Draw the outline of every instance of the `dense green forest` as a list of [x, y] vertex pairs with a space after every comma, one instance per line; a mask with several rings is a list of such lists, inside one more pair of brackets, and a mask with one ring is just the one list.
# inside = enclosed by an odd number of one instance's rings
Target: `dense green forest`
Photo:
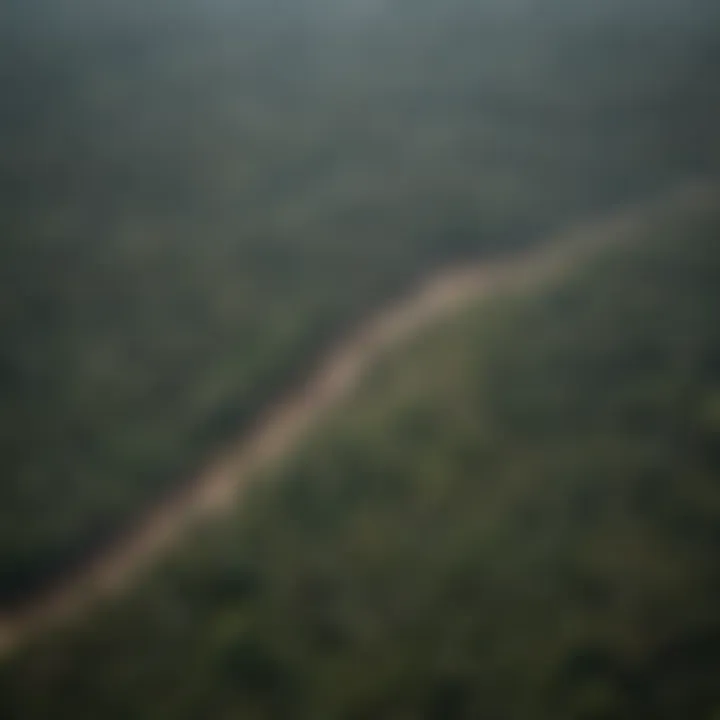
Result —
[[256, 485], [241, 510], [219, 527], [202, 530], [143, 587], [105, 607], [76, 628], [60, 632], [23, 652], [0, 676], [4, 716], [12, 720], [55, 717], [90, 718], [289, 718], [361, 720], [496, 718], [506, 720], [716, 720], [720, 711], [720, 336], [720, 190], [658, 211], [647, 225], [551, 283], [506, 293], [424, 334], [384, 360], [352, 402], [338, 410], [272, 478]]
[[647, 195], [687, 174], [714, 173], [719, 163], [718, 9], [708, 0], [685, 2], [486, 2], [423, 0], [412, 2], [209, 0], [4, 0], [0, 13], [0, 584], [2, 603], [16, 602], [109, 541], [153, 501], [189, 479], [214, 449], [252, 423], [259, 410], [297, 380], [330, 339], [348, 330], [357, 318], [438, 264], [462, 257], [511, 252], [571, 220]]

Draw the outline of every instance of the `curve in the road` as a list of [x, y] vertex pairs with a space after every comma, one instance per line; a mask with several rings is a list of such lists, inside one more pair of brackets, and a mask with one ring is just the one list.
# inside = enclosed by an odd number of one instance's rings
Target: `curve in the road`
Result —
[[705, 202], [714, 189], [703, 183], [690, 184], [650, 205], [621, 211], [610, 218], [583, 224], [528, 251], [509, 258], [447, 268], [427, 280], [411, 294], [369, 320], [320, 362], [309, 379], [275, 406], [269, 408], [255, 429], [218, 457], [184, 491], [169, 498], [150, 512], [141, 526], [112, 546], [109, 550], [50, 590], [0, 619], [0, 654], [7, 654], [37, 634], [75, 618], [103, 597], [111, 596], [129, 585], [140, 573], [178, 541], [194, 523], [235, 506], [254, 474], [267, 469], [290, 453], [304, 434], [351, 394], [369, 368], [391, 348], [471, 302], [491, 298], [497, 293], [529, 288], [561, 276], [565, 270], [585, 261], [599, 248], [627, 237], [651, 219], [657, 210], [680, 203]]

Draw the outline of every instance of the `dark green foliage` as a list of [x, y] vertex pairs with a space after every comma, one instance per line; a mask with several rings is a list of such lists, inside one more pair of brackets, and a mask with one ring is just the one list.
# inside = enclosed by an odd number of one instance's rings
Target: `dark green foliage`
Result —
[[265, 404], [298, 378], [329, 340], [429, 268], [461, 256], [506, 252], [535, 241], [550, 228], [659, 188], [687, 173], [714, 172], [718, 162], [717, 8], [700, 0], [648, 10], [645, 0], [614, 4], [551, 2], [519, 14], [503, 3], [453, 2], [385, 3], [297, 1], [29, 0], [3, 3], [0, 13], [0, 393], [0, 473], [0, 601], [21, 597], [104, 544], [149, 504], [190, 478], [215, 447], [246, 427]]
[[272, 483], [258, 485], [240, 513], [223, 528], [195, 539], [146, 586], [81, 625], [24, 652], [5, 669], [3, 695], [11, 718], [49, 718], [60, 704], [70, 717], [377, 719], [496, 718], [506, 720], [715, 720], [720, 709], [720, 499], [717, 408], [720, 383], [720, 326], [713, 315], [720, 304], [720, 206], [712, 196], [702, 209], [662, 211], [646, 230], [551, 287], [468, 312], [451, 325], [434, 330], [394, 356], [373, 375], [365, 392], [328, 424]]

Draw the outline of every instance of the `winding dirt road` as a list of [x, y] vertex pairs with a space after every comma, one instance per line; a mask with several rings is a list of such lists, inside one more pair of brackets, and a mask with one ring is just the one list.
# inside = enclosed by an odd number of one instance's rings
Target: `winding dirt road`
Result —
[[123, 538], [100, 557], [64, 579], [59, 585], [12, 613], [0, 617], [0, 656], [6, 655], [39, 634], [76, 618], [95, 604], [129, 586], [149, 566], [163, 556], [194, 524], [235, 507], [254, 474], [268, 469], [291, 453], [303, 436], [353, 393], [365, 374], [382, 355], [431, 324], [441, 320], [471, 302], [485, 301], [500, 293], [526, 290], [561, 277], [564, 271], [589, 259], [599, 248], [626, 238], [632, 231], [642, 228], [658, 209], [670, 206], [702, 204], [718, 196], [717, 191], [704, 182], [687, 185], [654, 203], [620, 212], [609, 219], [583, 224], [524, 253], [509, 258], [444, 269], [414, 290], [411, 294], [370, 319], [329, 353], [306, 381], [280, 403], [268, 409], [255, 428], [217, 458], [184, 490], [151, 510], [142, 524], [131, 534]]

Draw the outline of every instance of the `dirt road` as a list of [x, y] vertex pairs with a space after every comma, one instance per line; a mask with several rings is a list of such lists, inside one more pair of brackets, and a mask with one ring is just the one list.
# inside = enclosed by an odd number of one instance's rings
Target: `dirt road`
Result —
[[142, 525], [88, 565], [64, 579], [58, 586], [10, 614], [0, 617], [0, 655], [8, 653], [38, 634], [76, 618], [96, 603], [124, 589], [180, 539], [196, 523], [234, 507], [255, 473], [269, 469], [289, 454], [305, 434], [352, 394], [365, 374], [382, 355], [432, 323], [438, 322], [468, 303], [490, 299], [500, 293], [522, 291], [561, 277], [564, 271], [590, 258], [597, 249], [626, 238], [632, 231], [642, 227], [659, 208], [681, 204], [707, 202], [709, 197], [719, 197], [713, 187], [699, 183], [686, 186], [651, 205], [625, 210], [608, 219], [582, 224], [528, 252], [505, 259], [443, 269], [406, 297], [370, 319], [350, 337], [346, 338], [318, 364], [311, 376], [280, 403], [268, 409], [256, 428], [218, 457], [184, 490], [150, 511]]

